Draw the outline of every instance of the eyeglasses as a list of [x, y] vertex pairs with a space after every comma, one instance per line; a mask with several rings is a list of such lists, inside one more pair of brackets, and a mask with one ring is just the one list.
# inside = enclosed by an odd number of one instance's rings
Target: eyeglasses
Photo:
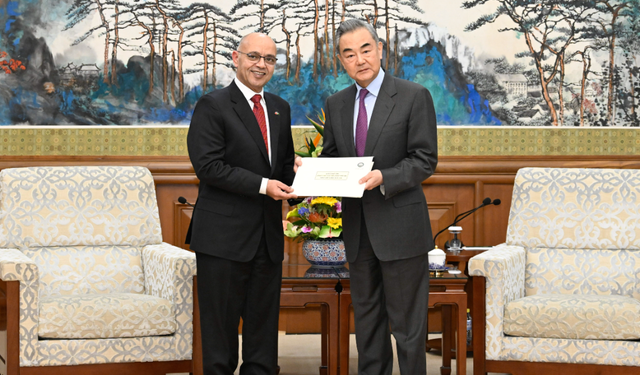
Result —
[[237, 52], [246, 55], [249, 60], [249, 61], [258, 63], [260, 59], [263, 58], [266, 64], [271, 65], [275, 65], [277, 61], [276, 57], [272, 55], [262, 56], [255, 52], [252, 52], [246, 53], [239, 51], [235, 51]]

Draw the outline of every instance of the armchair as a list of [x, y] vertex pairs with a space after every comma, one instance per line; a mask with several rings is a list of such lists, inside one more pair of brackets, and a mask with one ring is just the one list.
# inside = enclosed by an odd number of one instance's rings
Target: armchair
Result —
[[194, 340], [194, 279], [196, 267], [194, 254], [162, 242], [161, 230], [153, 178], [148, 170], [141, 167], [88, 166], [84, 167], [41, 167], [5, 169], [0, 172], [0, 286], [6, 297], [6, 305], [0, 315], [6, 314], [6, 322], [0, 329], [6, 338], [6, 353], [0, 353], [6, 361], [6, 374], [60, 374], [68, 372], [99, 374], [162, 374], [174, 372], [194, 372], [193, 350]]
[[485, 362], [475, 370], [517, 374], [564, 373], [595, 374], [640, 374], [640, 250], [640, 170], [524, 168], [518, 171], [514, 185], [506, 242], [472, 258], [469, 263], [470, 276], [483, 276], [486, 280], [484, 336], [474, 341], [476, 359]]

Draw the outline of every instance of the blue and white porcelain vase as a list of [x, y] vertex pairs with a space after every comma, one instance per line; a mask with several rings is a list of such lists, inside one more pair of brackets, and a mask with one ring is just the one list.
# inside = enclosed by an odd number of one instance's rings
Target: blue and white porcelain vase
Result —
[[346, 263], [346, 256], [344, 242], [342, 239], [307, 239], [303, 241], [303, 254], [306, 260], [311, 264], [315, 266], [321, 266], [330, 267], [341, 266]]

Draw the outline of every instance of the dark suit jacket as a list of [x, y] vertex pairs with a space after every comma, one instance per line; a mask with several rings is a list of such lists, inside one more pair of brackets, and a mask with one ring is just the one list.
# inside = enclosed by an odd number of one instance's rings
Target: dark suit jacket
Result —
[[[365, 149], [365, 156], [374, 156], [374, 169], [381, 170], [384, 179], [385, 194], [378, 188], [365, 192], [361, 199], [345, 198], [343, 202], [343, 233], [348, 261], [356, 260], [360, 239], [360, 227], [363, 212], [373, 250], [377, 257], [383, 261], [405, 259], [423, 254], [434, 248], [427, 206], [421, 183], [435, 172], [437, 161], [437, 131], [435, 111], [430, 93], [423, 86], [386, 74], [371, 117]], [[338, 157], [356, 157], [353, 129], [354, 107], [357, 87], [353, 85], [329, 97], [325, 106], [326, 118], [322, 156]]]
[[194, 251], [236, 261], [250, 261], [255, 254], [264, 232], [270, 258], [275, 262], [282, 262], [284, 239], [282, 225], [282, 203], [259, 193], [262, 178], [276, 179], [288, 185], [293, 183], [294, 151], [291, 130], [290, 108], [287, 102], [275, 95], [264, 93], [269, 120], [272, 159], [270, 164], [260, 128], [249, 104], [233, 81], [228, 87], [214, 91], [202, 97], [196, 105], [187, 137], [188, 152], [196, 174], [200, 181], [199, 194], [192, 218], [190, 244]]

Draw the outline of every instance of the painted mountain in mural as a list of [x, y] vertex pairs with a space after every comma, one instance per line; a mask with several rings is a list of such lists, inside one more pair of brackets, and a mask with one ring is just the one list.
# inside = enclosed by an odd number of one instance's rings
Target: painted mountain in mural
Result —
[[[183, 68], [177, 62], [199, 55], [192, 46], [194, 42], [185, 43], [180, 54], [166, 46], [180, 35], [169, 33], [169, 26], [192, 30], [191, 37], [203, 26], [203, 22], [224, 16], [219, 9], [198, 3], [176, 8], [165, 16], [167, 29], [161, 30], [159, 15], [164, 1], [143, 3], [138, 6], [91, 0], [56, 2], [27, 0], [5, 2], [0, 8], [0, 21], [3, 26], [0, 36], [0, 50], [5, 51], [7, 63], [19, 61], [22, 67], [0, 75], [0, 124], [71, 125], [188, 124], [196, 100], [206, 92], [221, 87], [220, 78], [233, 75], [228, 62], [222, 64], [240, 35], [217, 25], [213, 37], [204, 31], [200, 48], [206, 45], [213, 50], [212, 55]], [[433, 92], [440, 124], [501, 124], [492, 114], [488, 104], [467, 81], [456, 59], [448, 57], [445, 46], [433, 40], [425, 40], [425, 35], [433, 34], [423, 27], [400, 31], [402, 47], [394, 51], [394, 62], [386, 65], [389, 72], [424, 85]], [[307, 116], [320, 112], [326, 97], [353, 83], [337, 63], [333, 66], [325, 53], [318, 62], [318, 56], [305, 60], [298, 58], [298, 54], [282, 49], [282, 53], [292, 55], [288, 64], [280, 64], [267, 89], [283, 97], [292, 104], [294, 124], [308, 124]], [[52, 51], [42, 33], [68, 33], [83, 23], [90, 13], [104, 15], [111, 13], [105, 22], [113, 24], [103, 29], [105, 47], [103, 60], [95, 59], [102, 54], [96, 49], [91, 60], [77, 56]], [[75, 34], [73, 44], [81, 44], [93, 33], [98, 34], [102, 25], [97, 25], [82, 34]], [[144, 53], [128, 55], [126, 62], [115, 57], [124, 46]], [[64, 14], [65, 24], [43, 14], [39, 6], [52, 8], [51, 14]], [[204, 78], [188, 83], [181, 77], [186, 74], [204, 74]], [[125, 31], [135, 31], [149, 38], [140, 38], [124, 37]], [[164, 35], [170, 41], [165, 44], [161, 42]], [[200, 23], [189, 23], [198, 18]], [[135, 41], [140, 46], [131, 48]]]
[[[430, 39], [425, 45], [406, 49], [399, 57], [398, 69], [389, 71], [394, 75], [420, 84], [428, 88], [432, 94], [439, 124], [444, 125], [500, 125], [501, 121], [492, 114], [489, 101], [483, 98], [466, 78], [458, 61], [447, 56], [444, 45]], [[311, 64], [305, 64], [301, 71], [301, 84], [294, 86], [287, 82], [282, 74], [277, 72], [267, 86], [268, 91], [273, 92], [285, 98], [291, 105], [294, 124], [308, 124], [307, 116], [314, 118], [320, 112], [326, 98], [332, 94], [354, 83], [345, 73], [340, 71], [335, 78], [330, 72], [318, 78], [317, 82], [312, 78]]]
[[[102, 67], [96, 63], [78, 65], [70, 63], [64, 66], [57, 65], [47, 43], [25, 27], [18, 15], [2, 35], [10, 54], [25, 63], [25, 69], [13, 72], [0, 80], [0, 100], [4, 101], [0, 119], [3, 124], [57, 125], [62, 124], [91, 125], [165, 124], [187, 124], [196, 101], [204, 92], [201, 86], [187, 87], [184, 101], [175, 104], [163, 102], [162, 76], [163, 70], [161, 57], [155, 55], [154, 74], [150, 74], [150, 56], [133, 55], [126, 63], [118, 60], [115, 69], [117, 80], [114, 85], [105, 81]], [[489, 105], [466, 80], [457, 59], [448, 58], [444, 47], [438, 42], [431, 40], [422, 46], [409, 48], [402, 52], [397, 70], [391, 73], [421, 84], [430, 89], [434, 97], [439, 124], [486, 124], [497, 125], [501, 122], [492, 115]], [[266, 89], [281, 96], [291, 103], [293, 124], [308, 124], [307, 116], [320, 112], [326, 97], [352, 84], [352, 80], [341, 70], [334, 76], [330, 70], [313, 79], [312, 62], [301, 62], [300, 83], [293, 85], [285, 79], [282, 68], [277, 70]], [[168, 89], [170, 97], [174, 97], [178, 87], [175, 83]], [[177, 71], [173, 70], [168, 75], [176, 77]], [[210, 86], [208, 91], [216, 88]], [[151, 87], [150, 78], [154, 83]]]
[[[188, 124], [195, 102], [203, 94], [227, 84], [233, 75], [231, 55], [242, 35], [257, 30], [271, 35], [278, 46], [278, 67], [268, 88], [292, 103], [294, 124], [309, 124], [307, 116], [314, 117], [321, 109], [327, 96], [351, 84], [336, 58], [335, 30], [342, 18], [361, 17], [373, 25], [384, 44], [383, 68], [390, 73], [429, 87], [436, 104], [439, 125], [639, 126], [640, 86], [638, 63], [640, 48], [640, 2], [634, 0], [587, 2], [560, 1], [554, 2], [495, 0], [496, 10], [483, 16], [475, 7], [481, 2], [448, 2], [426, 7], [426, 0], [332, 0], [320, 1], [276, 0], [221, 2], [200, 2], [191, 0], [0, 0], [0, 124], [61, 125], [103, 125]], [[506, 34], [503, 44], [494, 41]], [[448, 34], [447, 29], [456, 29], [456, 35]]]

